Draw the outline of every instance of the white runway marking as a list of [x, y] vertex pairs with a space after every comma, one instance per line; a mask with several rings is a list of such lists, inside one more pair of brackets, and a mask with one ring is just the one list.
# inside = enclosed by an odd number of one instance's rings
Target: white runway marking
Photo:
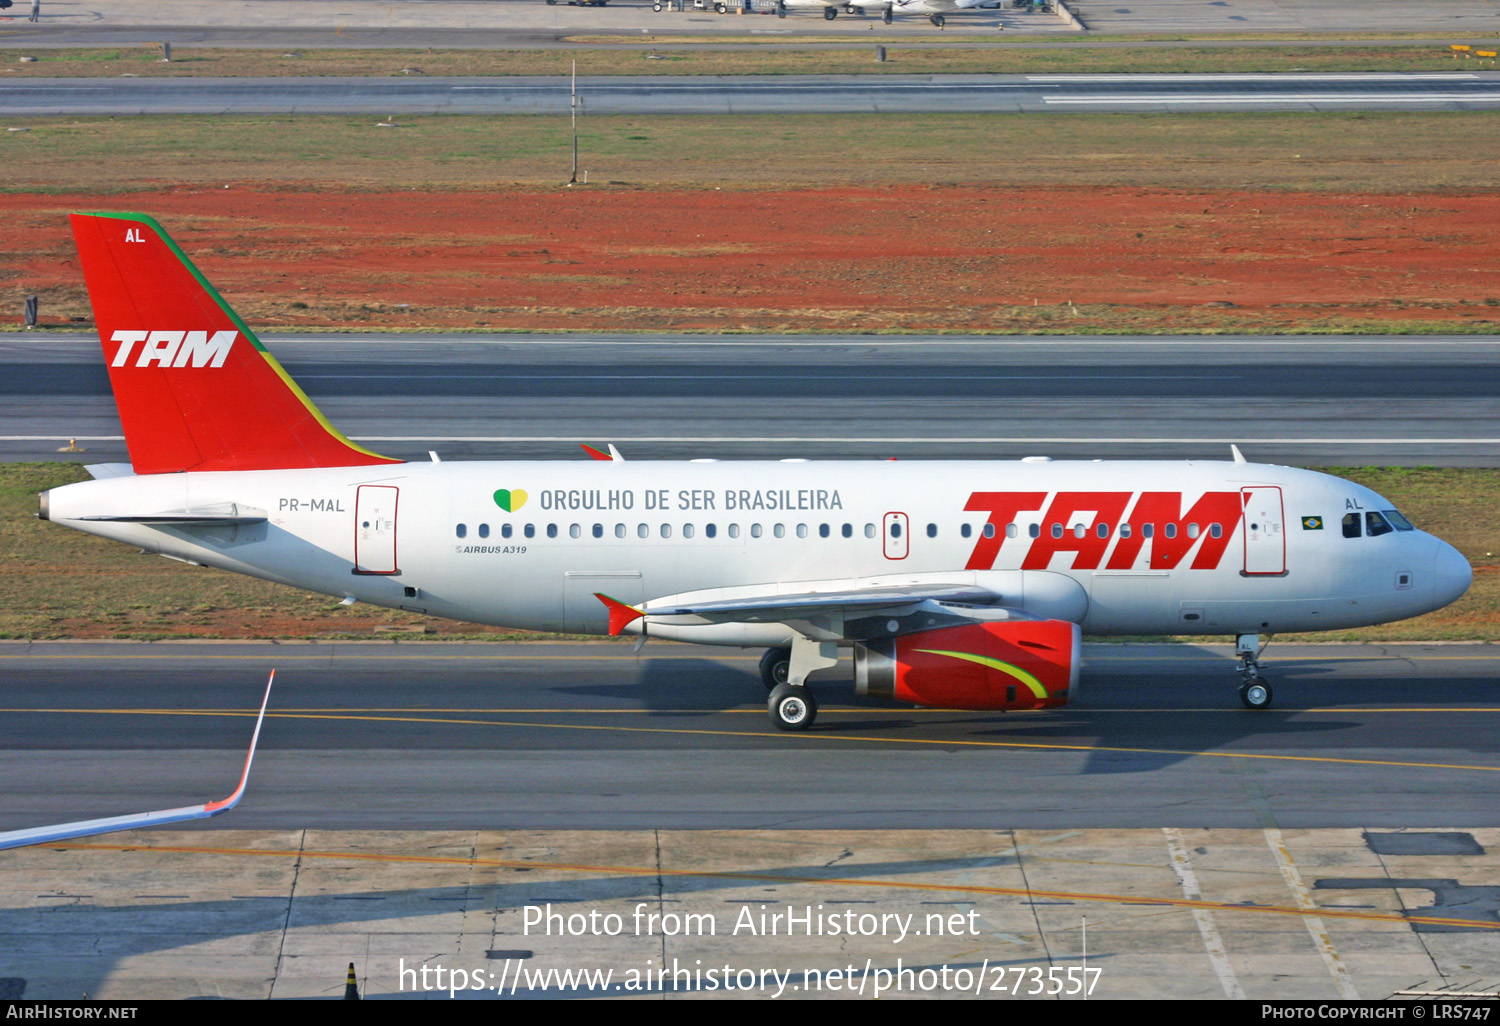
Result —
[[[1339, 996], [1346, 1000], [1358, 1000], [1360, 996], [1345, 965], [1334, 947], [1328, 931], [1321, 917], [1309, 915], [1301, 917], [1318, 951], [1339, 989]], [[1269, 828], [1263, 831], [1268, 845], [1278, 863], [1283, 877], [1299, 908], [1309, 912], [1318, 910], [1292, 859], [1279, 829]]]
[[1170, 95], [1079, 96], [1073, 97], [1045, 96], [1042, 101], [1047, 104], [1086, 105], [1127, 104], [1234, 104], [1253, 105], [1303, 103], [1405, 104], [1412, 103], [1475, 102], [1500, 102], [1500, 93], [1434, 93], [1430, 94], [1390, 94], [1376, 95], [1354, 94], [1291, 94], [1256, 96]]
[[[1211, 911], [1205, 908], [1193, 908], [1192, 912], [1211, 964], [1228, 999], [1244, 1000], [1245, 996], [1229, 961], [1224, 943]], [[1177, 876], [1184, 895], [1189, 901], [1200, 902], [1205, 900], [1190, 863], [1186, 847], [1179, 830], [1172, 828], [1164, 828], [1173, 870]]]

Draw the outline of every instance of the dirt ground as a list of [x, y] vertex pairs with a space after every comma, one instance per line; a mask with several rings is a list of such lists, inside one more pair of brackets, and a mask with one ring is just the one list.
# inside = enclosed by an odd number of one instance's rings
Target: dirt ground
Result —
[[836, 331], [1495, 331], [1500, 318], [1500, 194], [1380, 194], [954, 185], [764, 190], [651, 190], [604, 186], [427, 192], [284, 188], [163, 189], [109, 197], [15, 193], [0, 195], [7, 231], [0, 243], [0, 308], [19, 320], [22, 295], [38, 292], [46, 326], [91, 320], [65, 216], [69, 210], [127, 207], [153, 213], [253, 327], [277, 328], [521, 330]]

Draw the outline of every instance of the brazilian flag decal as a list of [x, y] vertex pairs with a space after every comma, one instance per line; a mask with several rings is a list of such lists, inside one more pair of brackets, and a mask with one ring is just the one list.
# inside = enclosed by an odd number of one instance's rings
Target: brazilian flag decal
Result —
[[1304, 516], [1300, 519], [1304, 530], [1323, 530], [1323, 520], [1321, 516]]

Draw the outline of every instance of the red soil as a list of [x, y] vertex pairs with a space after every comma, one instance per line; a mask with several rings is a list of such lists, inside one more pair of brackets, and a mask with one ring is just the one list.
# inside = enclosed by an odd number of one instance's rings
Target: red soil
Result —
[[[890, 187], [778, 191], [646, 191], [591, 188], [422, 193], [339, 190], [168, 190], [108, 198], [106, 205], [152, 212], [251, 323], [269, 326], [614, 330], [1012, 330], [1043, 326], [1163, 330], [1178, 328], [1308, 328], [1345, 318], [1381, 322], [1439, 321], [1480, 324], [1500, 317], [1500, 195], [1412, 195], [1186, 191], [1121, 188]], [[99, 196], [0, 195], [8, 230], [0, 250], [5, 309], [19, 310], [19, 293], [42, 292], [44, 320], [54, 323], [87, 314], [64, 213], [101, 207]], [[1058, 305], [1072, 301], [1082, 314], [1060, 319]]]

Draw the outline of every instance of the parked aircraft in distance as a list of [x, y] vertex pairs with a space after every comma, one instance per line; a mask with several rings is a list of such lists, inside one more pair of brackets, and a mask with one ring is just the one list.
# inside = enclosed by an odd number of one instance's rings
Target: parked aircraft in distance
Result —
[[1081, 633], [1234, 635], [1244, 705], [1263, 709], [1273, 696], [1259, 669], [1259, 635], [1362, 626], [1414, 616], [1450, 604], [1471, 584], [1471, 568], [1453, 547], [1411, 525], [1387, 500], [1359, 484], [1301, 469], [1231, 461], [753, 461], [625, 462], [614, 450], [588, 462], [401, 462], [359, 447], [333, 428], [185, 256], [149, 216], [73, 214], [74, 231], [132, 463], [89, 468], [97, 479], [52, 489], [41, 496], [42, 518], [176, 558], [358, 601], [461, 620], [543, 631], [621, 634], [768, 650], [760, 665], [772, 720], [780, 729], [806, 729], [817, 715], [807, 677], [852, 650], [857, 692], [926, 705], [983, 710], [1058, 707], [1078, 694]]
[[896, 16], [919, 15], [927, 16], [935, 27], [944, 27], [946, 15], [980, 8], [997, 6], [996, 0], [782, 0], [777, 6], [778, 16], [784, 17], [788, 10], [821, 10], [826, 20], [834, 20], [840, 11], [852, 14], [856, 12], [867, 15], [874, 13], [880, 14], [885, 24], [891, 24]]

